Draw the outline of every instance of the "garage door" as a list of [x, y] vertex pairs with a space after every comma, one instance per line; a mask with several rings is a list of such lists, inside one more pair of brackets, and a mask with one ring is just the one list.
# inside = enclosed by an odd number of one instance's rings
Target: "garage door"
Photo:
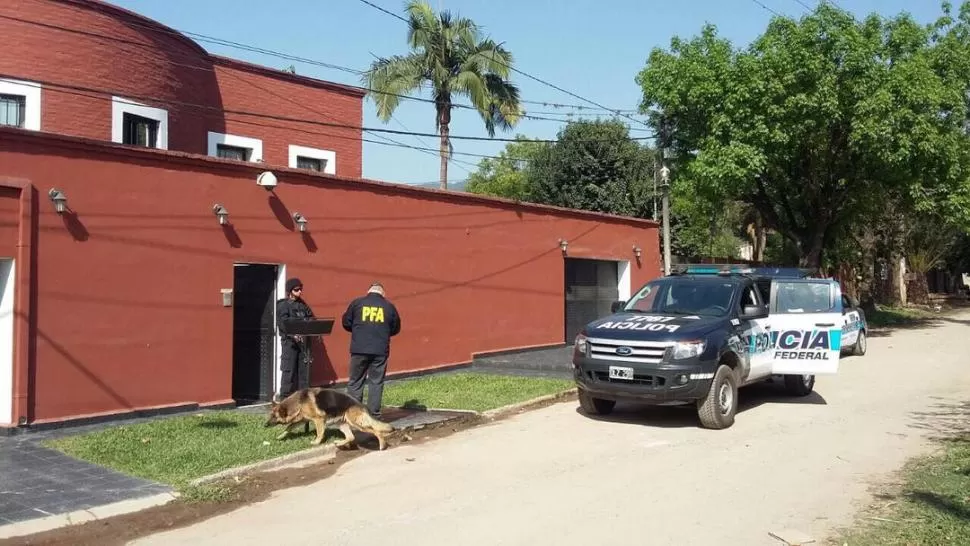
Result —
[[611, 303], [618, 299], [618, 263], [613, 261], [565, 258], [565, 342], [569, 344], [587, 323], [609, 314]]

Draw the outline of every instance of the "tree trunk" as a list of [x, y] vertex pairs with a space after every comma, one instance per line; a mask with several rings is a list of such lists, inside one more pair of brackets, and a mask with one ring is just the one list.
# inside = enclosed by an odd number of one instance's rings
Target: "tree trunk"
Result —
[[753, 258], [756, 263], [763, 263], [764, 259], [764, 253], [766, 245], [766, 239], [767, 235], [763, 220], [759, 212], [755, 217], [754, 230], [754, 247]]
[[927, 305], [930, 303], [929, 296], [929, 290], [926, 275], [917, 273], [915, 279], [907, 282], [907, 293], [909, 301], [914, 304]]
[[440, 189], [447, 190], [448, 184], [448, 172], [449, 138], [449, 127], [447, 123], [443, 123], [440, 127], [440, 170], [439, 174], [440, 178]]

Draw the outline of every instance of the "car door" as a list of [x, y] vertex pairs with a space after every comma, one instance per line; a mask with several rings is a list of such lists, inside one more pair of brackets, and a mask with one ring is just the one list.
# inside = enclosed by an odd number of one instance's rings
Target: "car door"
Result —
[[[769, 332], [768, 333], [769, 317], [751, 320], [743, 320], [733, 319], [732, 323], [738, 320], [739, 353], [745, 357], [749, 372], [746, 379], [755, 380], [766, 377], [771, 374], [772, 362], [772, 352], [768, 350]], [[742, 289], [741, 295], [738, 305], [738, 312], [746, 305], [759, 306], [764, 305], [761, 294], [756, 285], [752, 284]]]
[[854, 345], [858, 338], [862, 326], [861, 315], [861, 311], [853, 306], [848, 296], [843, 294], [841, 297], [843, 307], [842, 310], [843, 321], [842, 330], [842, 347], [848, 347]]
[[771, 367], [773, 374], [793, 375], [834, 374], [838, 372], [842, 341], [843, 323], [841, 291], [837, 282], [828, 279], [801, 278], [797, 279], [772, 279], [769, 313]]

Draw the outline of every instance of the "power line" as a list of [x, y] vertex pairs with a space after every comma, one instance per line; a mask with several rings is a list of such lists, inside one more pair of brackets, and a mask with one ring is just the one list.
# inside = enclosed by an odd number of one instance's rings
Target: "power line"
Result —
[[[268, 128], [283, 129], [287, 131], [322, 136], [339, 140], [347, 140], [355, 142], [366, 142], [381, 145], [426, 151], [439, 152], [433, 148], [425, 148], [402, 143], [377, 141], [361, 137], [309, 130], [296, 127], [264, 123], [246, 119], [226, 118], [236, 123]], [[63, 89], [53, 86], [44, 88], [45, 91], [81, 96], [98, 100], [111, 101], [110, 94], [97, 91], [73, 90], [69, 88]], [[500, 156], [457, 151], [452, 154], [487, 159], [504, 159]], [[530, 161], [526, 158], [507, 157], [503, 158], [515, 161]], [[455, 159], [450, 159], [477, 168], [476, 164]], [[214, 109], [203, 105], [193, 105], [189, 103], [185, 105], [210, 109]], [[175, 102], [158, 99], [157, 102]], [[33, 87], [41, 87], [36, 85], [26, 84]], [[305, 123], [314, 123], [310, 121]]]
[[[157, 47], [153, 45], [78, 29], [5, 15], [0, 15], [0, 19], [6, 19], [60, 31], [83, 35], [87, 37], [108, 40], [156, 51]], [[285, 58], [290, 58], [330, 68], [334, 68], [357, 74], [363, 73], [362, 71], [280, 53]], [[434, 103], [434, 100], [366, 88], [361, 88], [362, 90], [420, 102]], [[206, 37], [200, 41], [213, 41], [217, 43], [227, 43], [240, 48], [264, 53], [270, 51], [264, 49], [215, 38]], [[211, 71], [213, 67], [182, 63], [169, 59], [164, 61], [174, 66], [204, 71]], [[566, 120], [535, 115], [526, 112], [521, 117], [532, 120], [565, 123]], [[146, 29], [174, 36], [179, 36], [178, 32], [168, 31], [143, 24], [131, 23]], [[458, 103], [454, 103], [454, 107], [478, 112], [474, 106]], [[520, 102], [540, 104], [548, 106], [572, 106], [538, 101], [520, 101]], [[401, 122], [392, 116], [392, 119], [407, 130]], [[237, 79], [253, 86], [253, 83], [237, 78]], [[587, 115], [606, 115], [604, 114], [588, 113]], [[590, 107], [577, 106], [581, 109]], [[563, 115], [559, 113], [552, 113], [558, 115]], [[379, 138], [389, 139], [383, 136]], [[320, 115], [327, 115], [319, 112]]]
[[[41, 80], [34, 80], [45, 86], [51, 86], [65, 89], [112, 96], [121, 96], [144, 101], [170, 104], [191, 107], [223, 113], [229, 113], [283, 121], [337, 128], [403, 135], [434, 137], [440, 136], [433, 133], [424, 133], [381, 128], [370, 128], [362, 126], [302, 119], [279, 115], [255, 112], [245, 110], [225, 109], [212, 106], [170, 99], [133, 94], [111, 90], [91, 88], [58, 82]], [[449, 138], [460, 140], [506, 142], [520, 142], [517, 138], [484, 137], [464, 135], [450, 135]], [[553, 143], [558, 141], [553, 139], [530, 139], [536, 142]], [[648, 140], [654, 138], [652, 135], [644, 137], [630, 137], [631, 140]], [[606, 139], [586, 139], [592, 141]]]
[[[608, 108], [596, 102], [564, 89], [556, 85], [511, 66], [498, 59], [493, 58], [492, 61], [505, 67], [512, 71], [564, 93], [580, 100], [594, 105], [605, 110], [613, 112], [620, 116], [649, 127], [649, 123], [635, 119], [625, 114], [621, 113], [621, 110]], [[393, 13], [374, 4], [367, 0], [359, 0], [363, 3], [376, 9], [386, 14], [393, 16], [406, 23], [410, 24], [408, 20], [402, 16]]]
[[760, 6], [764, 9], [772, 13], [777, 16], [782, 17], [784, 16], [780, 13], [769, 7], [763, 3], [759, 0], [752, 0], [754, 3]]
[[[151, 31], [176, 37], [192, 36], [197, 41], [216, 44], [284, 59], [313, 65], [361, 76], [365, 71], [258, 47], [188, 31], [168, 30], [136, 21], [129, 21], [125, 23]], [[0, 14], [0, 18], [51, 29], [83, 35], [88, 37], [109, 40], [157, 51], [157, 45], [143, 43], [75, 28], [66, 27], [49, 23]], [[434, 100], [367, 88], [355, 84], [349, 86], [358, 88], [363, 91], [426, 103], [434, 103]], [[524, 104], [532, 104], [558, 108], [570, 108], [582, 110], [594, 110], [591, 106], [558, 103], [549, 101], [519, 100]], [[212, 70], [207, 66], [194, 66], [168, 61], [175, 65], [202, 70]], [[601, 108], [606, 111], [636, 113], [635, 109], [619, 109]], [[454, 107], [477, 110], [474, 106], [456, 103]], [[171, 54], [180, 54], [180, 52], [167, 52]]]

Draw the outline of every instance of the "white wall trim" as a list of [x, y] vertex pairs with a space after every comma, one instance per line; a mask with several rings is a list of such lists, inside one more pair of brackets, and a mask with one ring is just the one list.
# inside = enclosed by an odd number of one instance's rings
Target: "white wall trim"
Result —
[[277, 278], [276, 293], [274, 299], [274, 306], [273, 315], [275, 336], [274, 380], [273, 391], [274, 395], [279, 393], [281, 384], [282, 339], [278, 330], [275, 329], [277, 322], [275, 302], [287, 295], [285, 291], [286, 278], [286, 264], [277, 264]]
[[41, 110], [42, 106], [41, 95], [42, 86], [38, 83], [4, 78], [0, 78], [0, 94], [19, 95], [25, 97], [25, 110], [24, 129], [38, 131], [41, 129]]
[[334, 151], [319, 149], [296, 145], [289, 145], [289, 167], [293, 168], [297, 168], [297, 156], [301, 156], [324, 160], [326, 160], [326, 164], [322, 172], [333, 175], [336, 175], [336, 154]]
[[14, 259], [0, 259], [0, 424], [13, 424], [13, 402], [14, 350], [15, 340], [14, 333], [15, 263]]
[[247, 148], [251, 150], [249, 162], [263, 162], [263, 141], [260, 139], [231, 134], [226, 134], [208, 131], [207, 135], [208, 145], [208, 155], [212, 157], [218, 157], [217, 146], [220, 144], [238, 147]]
[[622, 301], [628, 301], [631, 297], [632, 286], [631, 271], [631, 265], [630, 261], [617, 261], [618, 265], [618, 277], [617, 281], [618, 299]]
[[168, 114], [167, 110], [150, 106], [117, 96], [112, 96], [112, 142], [123, 143], [123, 113], [129, 113], [158, 121], [157, 149], [168, 149]]

